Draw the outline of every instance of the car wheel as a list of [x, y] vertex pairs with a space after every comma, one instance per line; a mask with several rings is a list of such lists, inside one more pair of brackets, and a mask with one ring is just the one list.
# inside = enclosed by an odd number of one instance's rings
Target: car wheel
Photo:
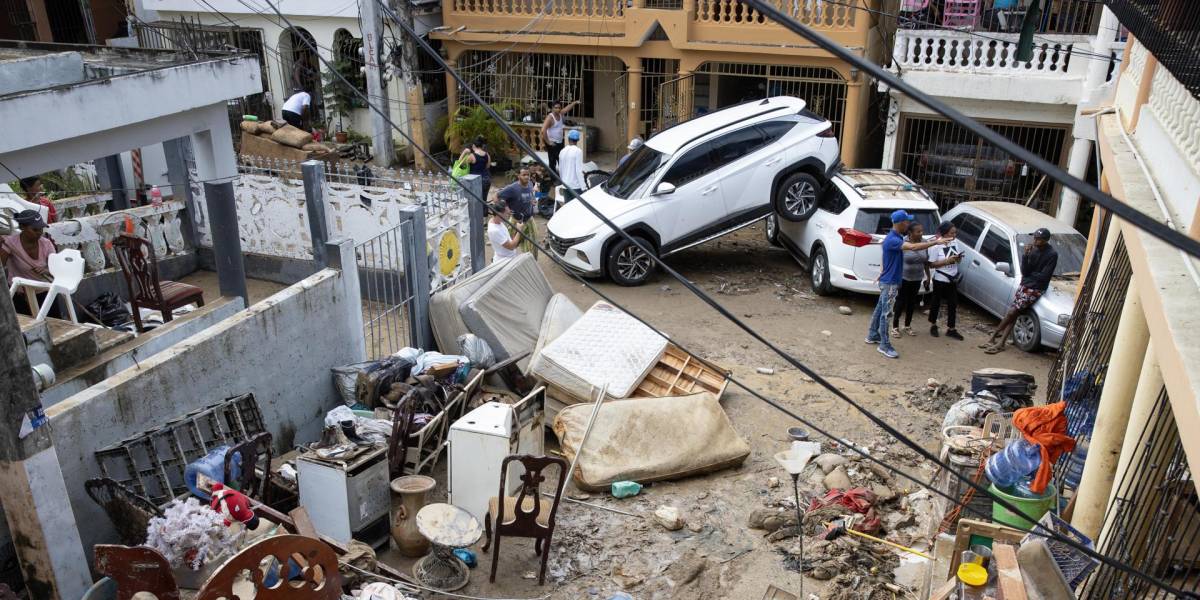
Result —
[[[637, 286], [646, 282], [655, 269], [654, 257], [626, 239], [619, 239], [611, 248], [607, 257], [607, 270], [610, 277], [616, 284], [623, 286]], [[653, 252], [653, 248], [649, 242], [642, 238], [634, 237], [638, 242]]]
[[816, 210], [820, 190], [822, 186], [815, 176], [804, 172], [797, 172], [785, 178], [775, 193], [775, 211], [785, 219], [794, 222], [806, 221]]
[[822, 296], [827, 296], [832, 294], [834, 290], [830, 282], [830, 278], [828, 258], [823, 248], [818, 247], [813, 251], [810, 266], [810, 272], [812, 288], [815, 293]]
[[782, 245], [778, 239], [779, 233], [779, 229], [778, 218], [776, 214], [772, 213], [765, 218], [764, 227], [766, 238], [769, 244], [776, 247], [781, 247]]
[[1041, 341], [1040, 321], [1037, 315], [1028, 310], [1019, 314], [1014, 322], [1012, 332], [1013, 341], [1015, 346], [1020, 349], [1027, 352], [1033, 352], [1040, 349]]

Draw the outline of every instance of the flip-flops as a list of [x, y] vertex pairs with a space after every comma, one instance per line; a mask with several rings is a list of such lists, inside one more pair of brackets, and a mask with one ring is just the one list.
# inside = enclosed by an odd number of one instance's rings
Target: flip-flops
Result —
[[1005, 350], [1005, 346], [990, 346], [983, 351], [987, 354], [997, 354]]

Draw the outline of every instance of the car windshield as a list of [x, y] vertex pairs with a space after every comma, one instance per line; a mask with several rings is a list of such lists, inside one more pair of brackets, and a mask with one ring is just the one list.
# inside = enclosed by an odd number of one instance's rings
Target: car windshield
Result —
[[610, 196], [626, 199], [649, 179], [654, 172], [664, 163], [665, 155], [647, 146], [643, 145], [632, 153], [629, 159], [617, 167], [610, 178], [603, 184], [603, 188]]
[[[860, 209], [855, 219], [855, 229], [866, 233], [886, 235], [892, 227], [891, 216], [895, 209]], [[926, 235], [934, 234], [939, 223], [938, 211], [932, 210], [907, 210], [913, 216], [916, 222], [921, 224]]]
[[[1052, 233], [1050, 243], [1058, 253], [1058, 259], [1054, 274], [1055, 277], [1078, 277], [1082, 269], [1083, 259], [1086, 251], [1087, 241], [1083, 235], [1076, 233]], [[1033, 242], [1032, 234], [1022, 234], [1016, 236], [1019, 247], [1019, 252], [1023, 253], [1025, 247]]]

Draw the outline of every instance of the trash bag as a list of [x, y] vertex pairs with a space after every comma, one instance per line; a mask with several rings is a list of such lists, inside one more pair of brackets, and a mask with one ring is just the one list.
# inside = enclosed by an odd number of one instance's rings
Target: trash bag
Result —
[[101, 323], [106, 327], [113, 328], [129, 323], [132, 317], [123, 300], [113, 293], [104, 293], [87, 305], [87, 309], [100, 319]]
[[470, 362], [474, 366], [486, 369], [491, 367], [495, 362], [495, 357], [488, 343], [477, 336], [467, 333], [456, 339], [463, 354]]
[[345, 406], [353, 406], [356, 402], [356, 388], [359, 375], [380, 367], [381, 361], [364, 361], [366, 362], [355, 363], [331, 369], [335, 386]]
[[983, 391], [973, 395], [966, 395], [947, 410], [942, 426], [943, 430], [952, 426], [981, 426], [987, 415], [1002, 410], [1001, 404], [991, 392]]

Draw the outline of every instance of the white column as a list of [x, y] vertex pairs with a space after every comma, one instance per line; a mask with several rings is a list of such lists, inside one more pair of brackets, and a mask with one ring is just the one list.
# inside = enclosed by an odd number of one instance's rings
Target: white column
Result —
[[[361, 0], [359, 4], [362, 31], [368, 95], [371, 105], [380, 107], [385, 114], [389, 105], [388, 89], [383, 80], [382, 73], [383, 64], [389, 57], [381, 56], [382, 48], [382, 15], [377, 2], [370, 0]], [[370, 110], [370, 119], [372, 130], [372, 151], [375, 164], [389, 167], [394, 160], [394, 148], [392, 140], [392, 132], [385, 116], [378, 111]]]
[[[1077, 178], [1082, 179], [1086, 177], [1088, 165], [1093, 155], [1093, 142], [1085, 138], [1075, 138], [1068, 157], [1068, 173]], [[1064, 187], [1056, 215], [1057, 218], [1069, 224], [1074, 224], [1079, 208], [1079, 195], [1074, 191]]]
[[895, 161], [897, 138], [899, 123], [899, 101], [889, 93], [889, 107], [887, 119], [885, 126], [885, 137], [882, 156], [881, 167], [885, 169], [897, 168]]
[[[1120, 25], [1114, 13], [1107, 7], [1103, 7], [1097, 35], [1091, 40], [1091, 51], [1094, 55], [1108, 57]], [[1099, 89], [1104, 86], [1109, 64], [1109, 60], [1095, 59], [1087, 61], [1088, 68], [1085, 76], [1079, 104], [1081, 108], [1088, 106], [1094, 101]], [[1093, 156], [1093, 139], [1075, 138], [1069, 156], [1068, 172], [1073, 176], [1081, 179], [1086, 176], [1088, 162]], [[1064, 187], [1056, 217], [1072, 225], [1077, 215], [1079, 204], [1079, 194]]]

